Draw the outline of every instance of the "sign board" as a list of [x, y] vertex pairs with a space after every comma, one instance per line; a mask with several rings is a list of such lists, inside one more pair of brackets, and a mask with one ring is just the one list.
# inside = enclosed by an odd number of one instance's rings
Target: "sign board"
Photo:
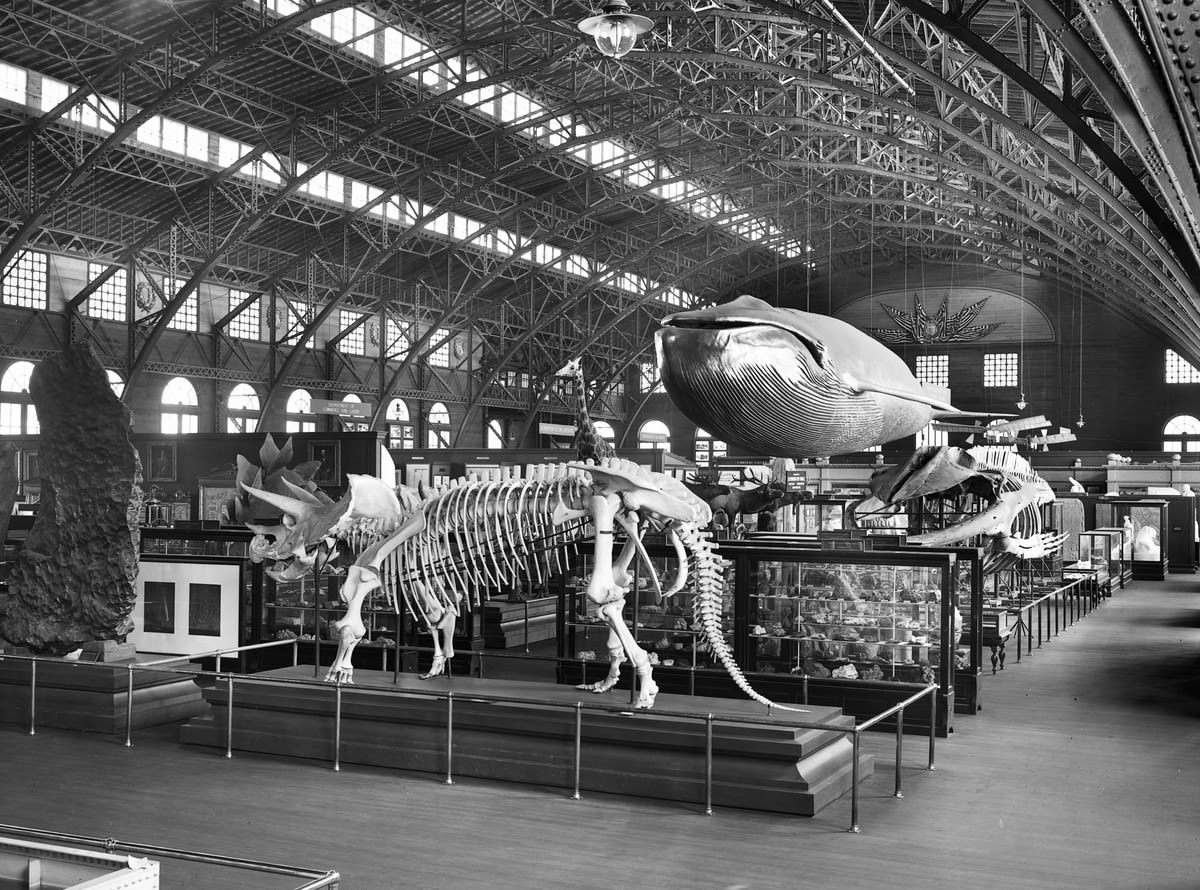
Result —
[[559, 424], [544, 422], [539, 422], [539, 433], [543, 435], [566, 436], [574, 436], [577, 428], [571, 424]]
[[309, 413], [315, 414], [366, 419], [370, 419], [374, 407], [369, 403], [311, 398]]

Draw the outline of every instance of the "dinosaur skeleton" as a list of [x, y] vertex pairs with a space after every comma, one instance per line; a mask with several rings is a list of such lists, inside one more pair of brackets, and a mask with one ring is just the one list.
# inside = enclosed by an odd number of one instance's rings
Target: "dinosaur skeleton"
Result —
[[1052, 489], [1022, 457], [1008, 448], [982, 445], [968, 450], [945, 446], [918, 449], [904, 464], [874, 473], [869, 483], [873, 495], [850, 506], [851, 521], [862, 527], [886, 525], [907, 500], [921, 497], [971, 495], [981, 498], [987, 504], [982, 511], [955, 525], [909, 537], [909, 543], [939, 546], [958, 544], [977, 537], [987, 537], [984, 572], [995, 572], [1010, 568], [1020, 560], [1050, 555], [1060, 548], [1068, 536], [1042, 530], [1041, 506], [1056, 499]]
[[[330, 559], [338, 546], [357, 553], [339, 593], [348, 610], [334, 626], [340, 647], [325, 680], [347, 683], [353, 682], [352, 653], [365, 634], [361, 613], [367, 595], [382, 586], [397, 610], [401, 601], [427, 624], [434, 638], [434, 659], [425, 679], [442, 673], [453, 652], [454, 626], [464, 601], [477, 605], [489, 590], [532, 576], [536, 581], [564, 571], [576, 546], [590, 532], [595, 532], [594, 565], [585, 594], [609, 628], [610, 667], [606, 678], [581, 688], [600, 693], [615, 687], [623, 660], [631, 660], [638, 676], [637, 708], [651, 708], [657, 693], [649, 656], [638, 644], [622, 615], [636, 557], [650, 564], [641, 539], [647, 531], [662, 531], [678, 555], [679, 570], [668, 590], [660, 591], [656, 574], [649, 571], [659, 597], [671, 596], [686, 585], [692, 568], [694, 622], [708, 648], [747, 696], [766, 705], [782, 708], [754, 691], [734, 659], [721, 628], [722, 580], [714, 548], [702, 528], [712, 519], [708, 507], [672, 477], [647, 470], [629, 461], [611, 457], [597, 464], [576, 463], [545, 468], [536, 478], [495, 482], [458, 482], [439, 494], [413, 503], [410, 490], [388, 498], [385, 483], [370, 477], [350, 477], [350, 494], [333, 507], [245, 487], [246, 492], [280, 509], [284, 519], [277, 526], [258, 526], [253, 558], [278, 560], [270, 573], [285, 578]], [[624, 546], [614, 555], [614, 540], [618, 525], [625, 533]]]

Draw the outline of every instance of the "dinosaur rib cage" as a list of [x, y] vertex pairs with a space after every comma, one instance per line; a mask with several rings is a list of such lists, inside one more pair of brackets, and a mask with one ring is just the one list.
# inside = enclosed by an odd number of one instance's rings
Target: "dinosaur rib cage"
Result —
[[472, 607], [482, 602], [490, 591], [529, 580], [536, 586], [567, 570], [588, 527], [590, 517], [577, 515], [583, 510], [585, 497], [591, 490], [590, 480], [576, 473], [547, 479], [460, 483], [422, 504], [423, 528], [386, 557], [379, 569], [383, 587], [398, 611], [398, 590], [413, 613], [431, 621], [438, 609], [457, 612], [459, 603], [466, 598]]

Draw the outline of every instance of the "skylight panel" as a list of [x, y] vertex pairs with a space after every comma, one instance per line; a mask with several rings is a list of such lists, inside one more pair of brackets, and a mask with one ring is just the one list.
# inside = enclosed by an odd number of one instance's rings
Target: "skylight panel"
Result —
[[41, 81], [41, 94], [38, 109], [44, 113], [51, 110], [68, 97], [70, 90], [67, 84], [50, 77], [42, 76]]
[[382, 189], [356, 180], [350, 180], [350, 205], [356, 209], [360, 209], [377, 200], [382, 195]]
[[27, 103], [27, 91], [28, 75], [24, 68], [0, 62], [0, 98], [9, 101], [23, 105]]

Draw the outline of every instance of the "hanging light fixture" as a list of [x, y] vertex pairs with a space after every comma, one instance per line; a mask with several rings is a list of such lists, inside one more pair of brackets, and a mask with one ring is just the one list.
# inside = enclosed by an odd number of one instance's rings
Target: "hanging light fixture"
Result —
[[1081, 429], [1085, 426], [1083, 411], [1083, 397], [1084, 393], [1083, 380], [1084, 369], [1083, 364], [1084, 357], [1083, 338], [1083, 283], [1081, 278], [1079, 288], [1078, 321], [1079, 326], [1078, 333], [1079, 365], [1078, 376], [1079, 398], [1079, 415], [1076, 426]]
[[1018, 401], [1016, 402], [1016, 406], [1019, 410], [1023, 410], [1027, 407], [1027, 403], [1023, 392], [1021, 392]]
[[603, 4], [603, 13], [587, 17], [579, 22], [577, 26], [581, 32], [592, 37], [599, 52], [603, 55], [617, 59], [623, 58], [632, 50], [639, 36], [651, 30], [653, 23], [648, 17], [630, 13], [630, 8], [626, 0], [608, 0]]

